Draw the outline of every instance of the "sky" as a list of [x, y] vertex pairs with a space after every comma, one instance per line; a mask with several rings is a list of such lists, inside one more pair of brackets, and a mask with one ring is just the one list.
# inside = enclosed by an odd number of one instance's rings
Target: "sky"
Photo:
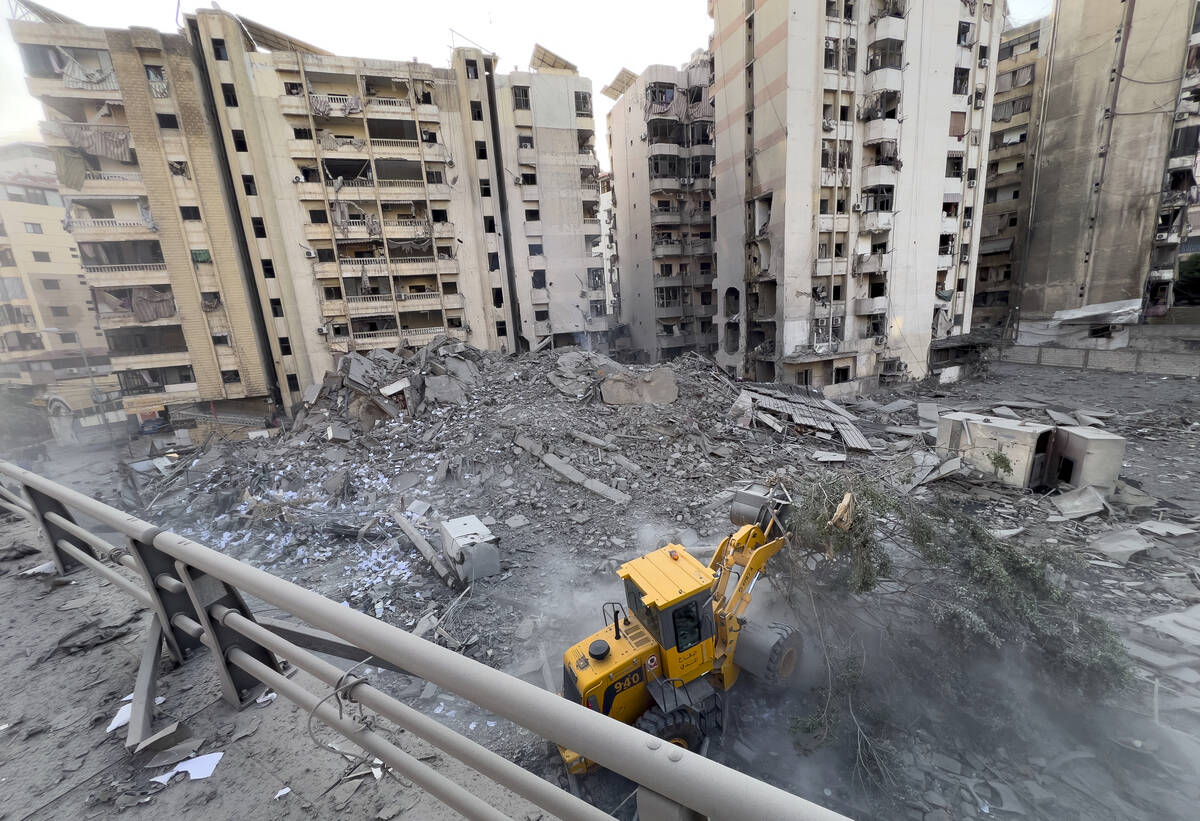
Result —
[[[704, 0], [608, 0], [600, 6], [580, 5], [564, 0], [434, 0], [351, 5], [347, 14], [334, 13], [335, 6], [274, 0], [224, 0], [221, 7], [340, 55], [398, 60], [414, 59], [440, 67], [448, 65], [453, 46], [475, 44], [498, 55], [498, 70], [506, 72], [527, 67], [535, 41], [577, 65], [581, 74], [593, 81], [598, 147], [604, 146], [604, 118], [613, 102], [598, 93], [624, 66], [636, 73], [653, 64], [683, 65], [695, 49], [706, 47], [712, 26]], [[84, 24], [120, 28], [136, 25], [170, 32], [177, 30], [176, 5], [168, 0], [41, 0], [42, 4]], [[36, 122], [43, 118], [41, 108], [27, 93], [20, 61], [6, 24], [0, 37], [0, 142], [18, 139], [38, 139]], [[1048, 12], [1053, 0], [1009, 0], [1010, 16], [1018, 25]], [[602, 167], [609, 165], [605, 150], [597, 151]], [[196, 6], [182, 2], [184, 13]], [[591, 17], [580, 14], [581, 9], [593, 11]]]

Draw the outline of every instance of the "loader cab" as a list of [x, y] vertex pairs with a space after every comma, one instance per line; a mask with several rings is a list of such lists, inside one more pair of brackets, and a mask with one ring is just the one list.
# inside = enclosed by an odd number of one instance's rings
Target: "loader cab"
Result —
[[623, 564], [617, 571], [624, 584], [629, 614], [650, 634], [661, 649], [660, 658], [647, 659], [647, 677], [673, 679], [681, 683], [687, 683], [712, 670], [714, 639], [714, 621], [712, 595], [714, 572], [678, 545], [670, 545]]

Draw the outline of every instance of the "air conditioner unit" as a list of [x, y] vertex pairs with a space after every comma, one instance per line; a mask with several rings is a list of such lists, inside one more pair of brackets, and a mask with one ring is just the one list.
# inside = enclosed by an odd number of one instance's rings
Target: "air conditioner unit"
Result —
[[887, 341], [887, 336], [885, 335], [875, 336], [875, 343], [881, 345], [885, 345]]
[[320, 326], [316, 328], [316, 333], [323, 336], [327, 335], [330, 331], [324, 326]]
[[864, 206], [860, 203], [852, 203], [852, 211], [856, 213], [860, 213], [864, 211]]
[[832, 326], [836, 328], [842, 326], [843, 318], [841, 317], [832, 317]]
[[1188, 118], [1188, 112], [1177, 112], [1174, 116], [1175, 121], [1182, 121]]
[[960, 262], [965, 263], [969, 262], [971, 256], [967, 253], [962, 253], [964, 254], [960, 254]]
[[974, 109], [980, 110], [984, 108], [985, 102], [985, 98], [981, 96], [976, 96], [973, 102]]
[[980, 68], [987, 68], [989, 64], [988, 58], [979, 58], [978, 64]]
[[967, 183], [968, 188], [972, 188], [976, 187], [976, 183], [977, 181], [973, 179], [969, 179]]
[[972, 219], [968, 218], [964, 218], [963, 223], [963, 228], [971, 228], [973, 223]]
[[1155, 240], [1158, 241], [1166, 240], [1168, 236], [1168, 232], [1160, 232], [1155, 234]]
[[828, 118], [824, 118], [822, 122], [822, 126], [823, 130], [827, 132], [831, 132], [835, 130], [835, 125], [833, 120]]
[[292, 182], [298, 184], [303, 182], [304, 181], [302, 176], [298, 175], [295, 175]]
[[648, 138], [646, 133], [642, 133], [640, 136], [640, 140], [644, 142], [647, 141], [647, 137]]
[[317, 251], [310, 249], [305, 249], [305, 257], [310, 259], [314, 259], [318, 257]]

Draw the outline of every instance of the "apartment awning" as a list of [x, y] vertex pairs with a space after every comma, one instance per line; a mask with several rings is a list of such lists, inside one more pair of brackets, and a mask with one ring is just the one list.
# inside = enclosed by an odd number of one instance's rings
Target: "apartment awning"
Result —
[[998, 239], [981, 242], [979, 251], [980, 255], [1003, 253], [1007, 252], [1012, 248], [1013, 240], [1012, 236]]

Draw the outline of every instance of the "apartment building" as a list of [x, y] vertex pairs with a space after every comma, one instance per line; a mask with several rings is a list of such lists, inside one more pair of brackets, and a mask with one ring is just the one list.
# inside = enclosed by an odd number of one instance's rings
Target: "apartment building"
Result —
[[1011, 326], [1012, 312], [1017, 304], [1012, 289], [1019, 277], [1013, 272], [1022, 263], [1029, 221], [1030, 193], [1034, 170], [1032, 148], [1036, 144], [1050, 35], [1051, 21], [1047, 17], [1002, 32], [996, 61], [992, 127], [989, 150], [972, 323], [974, 332], [998, 335]]
[[44, 106], [43, 138], [55, 151], [66, 228], [78, 250], [85, 282], [92, 292], [112, 367], [120, 382], [125, 412], [139, 418], [202, 404], [204, 416], [235, 411], [260, 419], [264, 416], [263, 399], [271, 399], [275, 373], [261, 352], [255, 294], [243, 268], [213, 130], [187, 38], [140, 29], [121, 30], [86, 27], [31, 3], [10, 25], [26, 69], [29, 90]]
[[107, 348], [81, 267], [76, 242], [63, 226], [64, 209], [55, 174], [53, 151], [37, 143], [17, 143], [0, 146], [0, 384], [27, 399], [51, 403], [54, 410], [63, 413], [90, 407], [89, 368], [103, 389], [108, 368]]
[[684, 67], [652, 65], [636, 76], [624, 69], [602, 92], [616, 101], [608, 116], [608, 135], [615, 205], [616, 245], [620, 253], [620, 314], [615, 320], [629, 344], [631, 357], [654, 363], [690, 350], [712, 353], [717, 347], [714, 249], [712, 234], [712, 167], [715, 154], [713, 99], [711, 95], [712, 56], [699, 50]]
[[616, 241], [615, 195], [611, 172], [603, 171], [599, 173], [600, 193], [601, 233], [599, 241], [592, 245], [593, 265], [600, 265], [604, 273], [605, 297], [608, 308], [607, 317], [609, 330], [605, 346], [613, 353], [625, 352], [631, 349], [628, 333], [621, 333], [620, 318], [620, 293], [619, 270]]
[[[503, 235], [510, 246], [507, 256], [515, 333], [521, 338], [513, 350], [577, 344], [597, 350], [607, 346], [609, 305], [603, 267], [591, 255], [602, 234], [599, 170], [595, 153], [591, 80], [579, 76], [574, 65], [538, 45], [530, 61], [530, 71], [496, 75], [490, 88], [500, 206], [505, 209]], [[474, 143], [478, 154], [484, 140]]]
[[1004, 8], [993, 3], [906, 3], [901, 0], [757, 0], [712, 0], [716, 161], [714, 167], [718, 361], [732, 371], [759, 380], [823, 386], [833, 394], [923, 375], [954, 362], [954, 337], [970, 330], [983, 192], [982, 180], [990, 134], [993, 74]]
[[1200, 138], [1200, 24], [1194, 0], [1140, 0], [1136, 3], [1086, 3], [1082, 0], [1056, 0], [1050, 25], [1050, 50], [1035, 149], [1037, 160], [1030, 188], [1032, 200], [1027, 241], [1019, 274], [1020, 302], [1019, 343], [1035, 345], [1050, 341], [1073, 347], [1121, 347], [1131, 324], [1197, 322], [1196, 308], [1178, 305], [1179, 255], [1189, 251], [1190, 212], [1198, 201], [1196, 175]]

